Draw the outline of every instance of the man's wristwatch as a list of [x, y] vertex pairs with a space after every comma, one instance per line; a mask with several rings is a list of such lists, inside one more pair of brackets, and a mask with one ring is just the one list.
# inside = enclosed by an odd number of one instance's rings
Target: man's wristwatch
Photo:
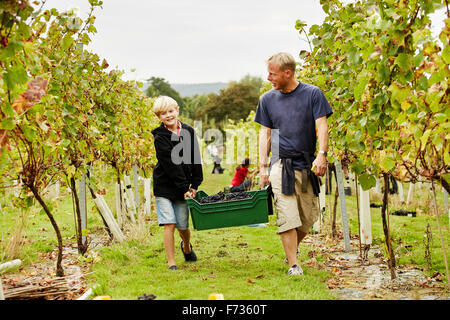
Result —
[[320, 150], [317, 152], [325, 155], [325, 158], [327, 156], [327, 152], [322, 150]]

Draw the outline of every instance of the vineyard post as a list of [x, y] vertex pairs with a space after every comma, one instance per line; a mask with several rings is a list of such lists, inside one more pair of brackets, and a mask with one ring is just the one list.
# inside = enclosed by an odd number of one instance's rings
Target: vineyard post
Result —
[[[73, 206], [76, 237], [78, 249], [79, 253], [83, 255], [87, 250], [87, 246], [85, 246], [82, 237], [83, 232], [82, 223], [82, 206], [79, 193], [77, 191], [77, 182], [73, 176], [68, 179], [70, 187], [69, 188], [72, 196], [72, 200]], [[78, 186], [80, 190], [80, 183], [78, 183]]]
[[326, 187], [324, 183], [320, 186], [319, 199], [319, 215], [317, 220], [313, 225], [313, 230], [318, 233], [322, 232], [321, 231], [322, 220], [325, 210], [326, 204], [325, 191]]
[[346, 206], [346, 202], [344, 189], [343, 178], [342, 166], [340, 162], [336, 161], [335, 165], [336, 169], [336, 173], [340, 203], [341, 211], [341, 215], [343, 231], [345, 251], [346, 252], [350, 251], [350, 242], [348, 222]]
[[[0, 265], [0, 276], [2, 272], [8, 269], [20, 266], [22, 264], [22, 260], [18, 259], [14, 259], [16, 260], [9, 261]], [[4, 291], [3, 293], [2, 281], [0, 277], [0, 300], [5, 300]]]
[[144, 195], [145, 201], [144, 210], [145, 214], [146, 214], [150, 215], [151, 211], [151, 179], [149, 178], [144, 178]]
[[360, 204], [360, 219], [361, 229], [360, 234], [361, 242], [364, 246], [366, 251], [368, 247], [372, 244], [372, 230], [371, 223], [370, 200], [370, 190], [363, 190], [359, 184]]
[[54, 190], [55, 198], [59, 198], [60, 196], [60, 182], [58, 179], [54, 185]]
[[404, 196], [403, 186], [401, 181], [397, 181], [398, 188], [398, 192], [400, 199], [400, 201], [402, 204], [405, 203]]
[[449, 208], [448, 193], [444, 188], [443, 190], [444, 196], [445, 207], [445, 211], [448, 215], [449, 217], [449, 227], [450, 225], [450, 212]]
[[388, 218], [389, 213], [388, 206], [389, 184], [389, 176], [387, 173], [383, 173], [384, 184], [383, 199], [381, 214], [382, 218], [383, 230], [385, 238], [385, 242], [387, 251], [389, 266], [391, 274], [391, 280], [396, 279], [395, 266], [396, 268], [395, 255], [392, 246], [390, 236]]
[[87, 219], [86, 190], [86, 176], [87, 175], [83, 174], [81, 179], [79, 182], [79, 188], [78, 186], [79, 191], [78, 193], [80, 205], [81, 230], [82, 238], [81, 236], [83, 246], [87, 245], [86, 244], [86, 235], [83, 235], [84, 231], [82, 231], [87, 229]]
[[116, 180], [115, 185], [116, 194], [115, 198], [116, 208], [116, 212], [118, 223], [120, 228], [123, 228], [122, 208], [121, 199], [121, 187], [120, 185]]
[[415, 184], [412, 182], [411, 182], [409, 187], [406, 203], [406, 205], [409, 205], [412, 199], [414, 192], [414, 188]]
[[446, 269], [447, 281], [447, 285], [450, 290], [450, 276], [447, 257], [445, 244], [440, 223], [440, 220], [437, 205], [435, 188], [433, 180], [431, 180], [431, 185], [433, 201], [433, 205], [437, 221], [438, 228], [441, 242], [441, 246], [443, 251], [444, 260]]
[[125, 238], [120, 228], [110, 210], [102, 195], [96, 194], [98, 195], [92, 194], [93, 195], [93, 199], [101, 215], [113, 236], [116, 241], [120, 242], [124, 241]]
[[360, 257], [362, 257], [362, 249], [361, 230], [361, 225], [360, 210], [360, 206], [358, 184], [358, 179], [356, 175], [354, 177], [355, 187], [355, 191], [357, 207], [358, 226], [359, 244]]
[[380, 181], [377, 177], [376, 180], [375, 192], [378, 194], [382, 193], [381, 192], [381, 188]]
[[[332, 214], [330, 215], [331, 225], [331, 230], [332, 236], [333, 238], [337, 236], [336, 224], [336, 220], [337, 204], [339, 195], [338, 186], [336, 185], [334, 196], [334, 201]], [[331, 193], [330, 196], [331, 198]]]
[[138, 181], [138, 168], [137, 164], [134, 164], [133, 166], [134, 184], [134, 194], [136, 210], [138, 210], [139, 206], [139, 198]]
[[135, 204], [135, 200], [132, 198], [134, 198], [131, 185], [131, 181], [130, 176], [126, 175], [124, 175], [124, 182], [125, 190], [124, 194], [126, 202], [127, 205], [130, 210], [129, 212], [132, 222], [135, 223], [137, 218], [137, 214]]

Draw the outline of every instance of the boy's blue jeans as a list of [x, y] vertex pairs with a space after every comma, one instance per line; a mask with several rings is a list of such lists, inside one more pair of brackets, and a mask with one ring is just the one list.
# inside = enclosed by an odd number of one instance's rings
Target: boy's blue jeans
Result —
[[156, 207], [158, 222], [160, 226], [167, 224], [175, 224], [177, 229], [182, 230], [187, 230], [189, 227], [189, 213], [187, 203], [185, 200], [176, 201], [172, 201], [166, 198], [162, 197], [155, 197]]

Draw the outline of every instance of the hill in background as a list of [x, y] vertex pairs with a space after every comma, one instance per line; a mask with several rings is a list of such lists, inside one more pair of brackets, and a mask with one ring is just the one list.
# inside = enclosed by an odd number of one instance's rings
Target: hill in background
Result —
[[[227, 87], [228, 83], [222, 82], [216, 82], [212, 83], [199, 83], [195, 84], [179, 83], [170, 84], [171, 87], [179, 93], [181, 97], [190, 97], [196, 95], [196, 94], [201, 95], [205, 94], [214, 93], [218, 94], [220, 91], [220, 89]], [[144, 82], [143, 87], [140, 89], [145, 92], [149, 85], [149, 82]]]
[[177, 83], [171, 84], [172, 88], [178, 92], [181, 97], [190, 97], [196, 95], [196, 94], [201, 95], [205, 94], [214, 93], [218, 94], [220, 91], [220, 89], [227, 87], [228, 84], [223, 82], [216, 82], [212, 83], [205, 83], [189, 84]]

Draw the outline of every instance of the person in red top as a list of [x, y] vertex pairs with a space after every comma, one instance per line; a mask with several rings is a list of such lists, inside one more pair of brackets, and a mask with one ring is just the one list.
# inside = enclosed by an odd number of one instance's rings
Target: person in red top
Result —
[[243, 162], [237, 167], [236, 168], [233, 178], [229, 187], [230, 187], [230, 192], [238, 192], [250, 189], [252, 183], [252, 179], [245, 180], [249, 171], [248, 168], [250, 164], [250, 160], [249, 158], [245, 158]]

